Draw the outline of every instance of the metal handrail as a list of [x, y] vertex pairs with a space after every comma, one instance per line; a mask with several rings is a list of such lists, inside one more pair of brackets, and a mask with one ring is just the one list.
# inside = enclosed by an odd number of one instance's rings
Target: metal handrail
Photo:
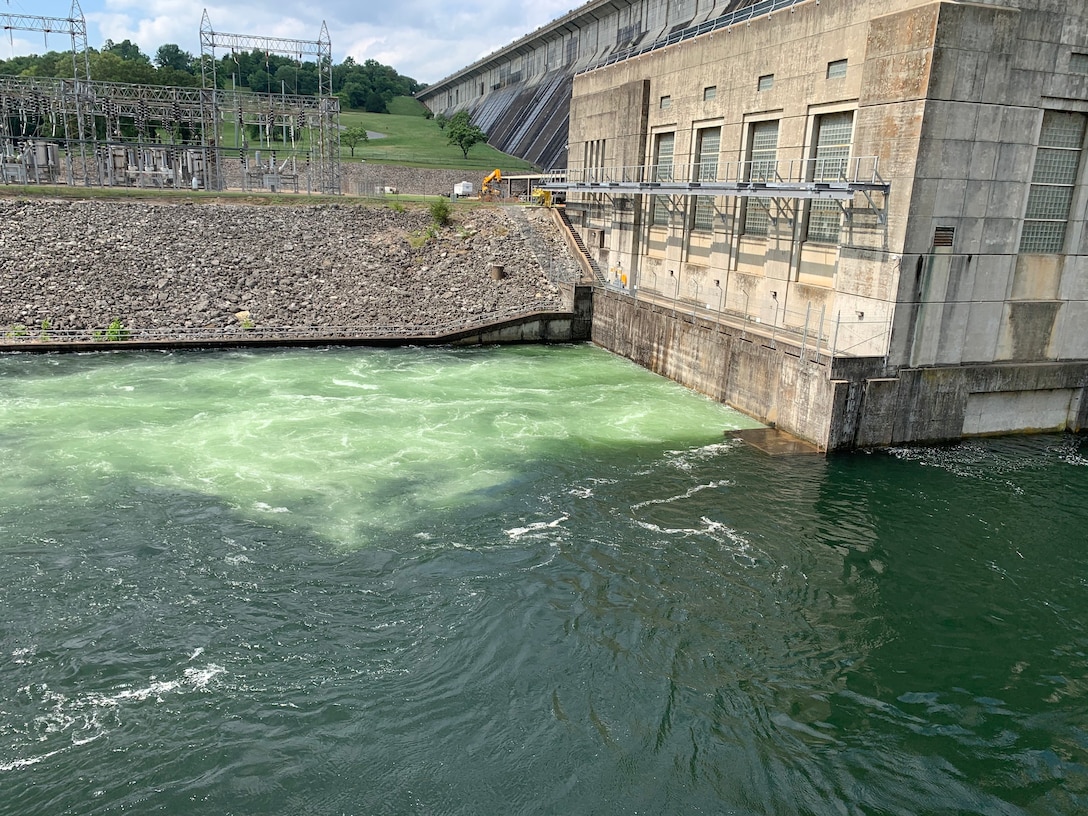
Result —
[[678, 163], [559, 169], [542, 173], [542, 184], [592, 185], [629, 184], [651, 185], [664, 182], [672, 184], [747, 184], [756, 183], [793, 185], [804, 184], [837, 183], [883, 186], [884, 181], [879, 172], [880, 160], [877, 155], [834, 159], [818, 158], [719, 162], [715, 161], [687, 164]]

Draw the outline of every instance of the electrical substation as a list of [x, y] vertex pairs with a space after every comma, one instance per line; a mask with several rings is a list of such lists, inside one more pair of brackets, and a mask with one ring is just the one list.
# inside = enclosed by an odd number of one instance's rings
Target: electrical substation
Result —
[[[230, 189], [304, 192], [336, 195], [341, 194], [339, 100], [332, 93], [331, 41], [324, 23], [317, 40], [309, 41], [215, 32], [205, 10], [200, 27], [201, 87], [177, 87], [93, 81], [91, 76], [86, 25], [78, 0], [73, 0], [69, 19], [0, 14], [3, 29], [68, 35], [71, 43], [73, 78], [0, 76], [0, 183], [221, 190]], [[316, 62], [319, 84], [317, 95], [288, 94], [285, 82], [265, 93], [218, 87], [217, 48], [223, 56], [252, 51], [287, 56], [301, 65], [307, 57]]]

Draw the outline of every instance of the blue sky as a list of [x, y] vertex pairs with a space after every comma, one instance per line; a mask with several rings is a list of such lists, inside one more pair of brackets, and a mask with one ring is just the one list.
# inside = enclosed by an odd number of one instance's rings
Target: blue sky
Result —
[[[316, 41], [323, 20], [330, 31], [334, 62], [342, 62], [349, 54], [356, 60], [375, 59], [420, 82], [433, 83], [581, 5], [573, 0], [476, 0], [320, 0], [282, 5], [272, 0], [106, 0], [81, 0], [90, 46], [99, 49], [108, 38], [116, 42], [129, 38], [152, 58], [159, 45], [171, 42], [198, 56], [200, 48], [199, 33], [203, 10], [207, 9], [213, 31]], [[69, 36], [24, 32], [1, 32], [0, 59], [52, 50], [62, 51], [70, 48]], [[1, 0], [0, 14], [69, 18], [72, 0]]]

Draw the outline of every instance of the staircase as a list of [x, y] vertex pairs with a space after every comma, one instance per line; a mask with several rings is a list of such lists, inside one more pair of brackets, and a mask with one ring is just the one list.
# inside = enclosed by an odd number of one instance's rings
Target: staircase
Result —
[[539, 232], [526, 216], [526, 208], [519, 206], [509, 206], [505, 209], [515, 223], [524, 242], [531, 250], [543, 270], [547, 270], [548, 278], [554, 283], [577, 283], [584, 273], [581, 264], [572, 252], [557, 252], [554, 243], [544, 240]]
[[599, 285], [606, 285], [607, 281], [604, 274], [586, 247], [579, 233], [573, 226], [566, 212], [564, 207], [557, 207], [556, 211], [571, 241], [591, 271], [595, 283]]

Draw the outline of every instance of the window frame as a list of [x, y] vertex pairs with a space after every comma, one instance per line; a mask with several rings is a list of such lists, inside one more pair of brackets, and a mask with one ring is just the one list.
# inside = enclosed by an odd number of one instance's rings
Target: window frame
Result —
[[[1082, 161], [1088, 129], [1088, 115], [1079, 112], [1056, 110], [1044, 110], [1040, 125], [1039, 137], [1025, 207], [1018, 252], [1024, 254], [1058, 254], [1064, 251], [1072, 206], [1082, 169]], [[1075, 144], [1067, 142], [1063, 145], [1059, 127], [1061, 119], [1080, 126], [1074, 130], [1078, 137]]]

